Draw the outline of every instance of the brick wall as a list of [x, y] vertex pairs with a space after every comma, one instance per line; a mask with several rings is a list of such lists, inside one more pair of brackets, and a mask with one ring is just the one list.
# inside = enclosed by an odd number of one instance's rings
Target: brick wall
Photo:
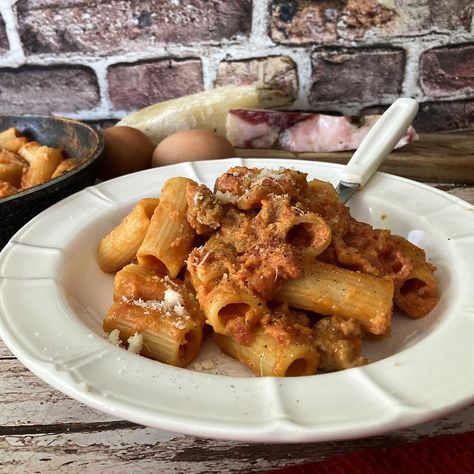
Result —
[[275, 83], [285, 89], [291, 109], [312, 109], [350, 113], [379, 110], [399, 95], [416, 97], [422, 104], [416, 124], [420, 131], [474, 129], [474, 29], [472, 0], [300, 0], [0, 0], [0, 105], [2, 113], [55, 113], [87, 120], [112, 120], [152, 103], [220, 85], [260, 79]]

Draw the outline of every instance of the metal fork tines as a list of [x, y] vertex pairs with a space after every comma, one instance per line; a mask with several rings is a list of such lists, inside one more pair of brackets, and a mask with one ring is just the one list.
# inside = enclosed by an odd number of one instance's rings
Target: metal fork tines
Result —
[[354, 184], [339, 182], [339, 183], [336, 188], [337, 193], [338, 191], [339, 198], [344, 204], [346, 203], [360, 187], [360, 185], [358, 184]]

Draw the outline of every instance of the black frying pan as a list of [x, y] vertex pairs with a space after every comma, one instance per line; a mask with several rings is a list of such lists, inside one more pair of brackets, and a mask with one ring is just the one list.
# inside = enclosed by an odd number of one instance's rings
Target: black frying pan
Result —
[[0, 249], [3, 248], [13, 234], [32, 218], [48, 207], [62, 199], [94, 183], [97, 160], [103, 149], [103, 137], [87, 124], [65, 118], [48, 116], [8, 115], [0, 115], [0, 132], [14, 126], [29, 139], [33, 139], [44, 145], [63, 149], [67, 158], [86, 160], [70, 172], [39, 185], [0, 200]]

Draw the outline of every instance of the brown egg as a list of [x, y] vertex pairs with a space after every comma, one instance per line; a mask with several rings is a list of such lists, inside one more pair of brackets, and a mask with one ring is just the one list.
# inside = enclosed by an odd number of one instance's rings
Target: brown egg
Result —
[[145, 169], [150, 168], [154, 146], [148, 137], [140, 131], [134, 128], [125, 126], [114, 126], [103, 130], [103, 135], [105, 143], [104, 150], [99, 162], [98, 177], [105, 180]]
[[160, 142], [153, 153], [152, 160], [152, 167], [169, 165], [181, 162], [227, 158], [235, 156], [235, 150], [228, 140], [208, 130], [196, 129], [177, 132], [169, 136]]

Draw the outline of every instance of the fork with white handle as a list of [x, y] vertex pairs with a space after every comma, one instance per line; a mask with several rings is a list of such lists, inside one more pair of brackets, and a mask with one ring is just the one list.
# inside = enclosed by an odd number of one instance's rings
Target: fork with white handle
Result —
[[341, 200], [345, 203], [351, 198], [355, 191], [359, 190], [364, 186], [398, 142], [403, 136], [416, 115], [418, 108], [418, 103], [414, 99], [408, 98], [399, 98], [386, 110], [369, 131], [343, 170], [339, 183], [336, 189]]

